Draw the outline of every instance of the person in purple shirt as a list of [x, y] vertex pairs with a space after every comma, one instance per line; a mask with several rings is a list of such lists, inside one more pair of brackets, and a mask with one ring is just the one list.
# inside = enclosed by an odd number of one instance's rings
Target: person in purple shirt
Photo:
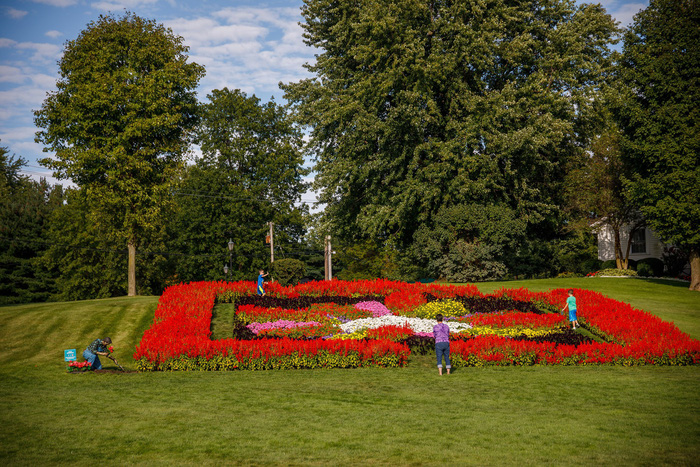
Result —
[[443, 322], [443, 317], [441, 314], [437, 314], [436, 318], [437, 322], [433, 329], [433, 333], [435, 340], [435, 348], [437, 359], [437, 364], [439, 375], [442, 375], [442, 361], [444, 356], [445, 363], [447, 371], [450, 375], [451, 367], [449, 356], [450, 352], [449, 335], [449, 326]]

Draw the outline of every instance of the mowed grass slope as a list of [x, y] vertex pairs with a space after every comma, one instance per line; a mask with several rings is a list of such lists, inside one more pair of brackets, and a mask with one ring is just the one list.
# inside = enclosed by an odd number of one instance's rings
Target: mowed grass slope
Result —
[[[696, 367], [542, 367], [463, 369], [439, 378], [432, 357], [413, 357], [407, 369], [379, 369], [205, 373], [66, 374], [62, 349], [75, 347], [79, 353], [94, 338], [109, 335], [114, 339], [117, 359], [128, 369], [133, 367], [131, 355], [144, 330], [150, 325], [158, 298], [151, 297], [5, 307], [0, 308], [0, 464], [5, 465], [87, 465], [95, 462], [150, 465], [293, 464], [564, 465], [615, 464], [625, 465], [654, 464], [697, 465], [700, 454], [700, 370]], [[700, 310], [683, 304], [686, 296], [682, 288], [662, 284], [652, 293], [664, 303], [680, 303], [679, 308], [660, 311], [685, 315], [691, 328], [700, 322]], [[645, 299], [641, 281], [616, 281], [610, 285], [616, 293]], [[529, 281], [528, 287], [536, 291], [539, 281]], [[582, 287], [558, 282], [553, 287]], [[107, 359], [106, 368], [115, 368]]]
[[[0, 307], [0, 366], [22, 364], [48, 365], [53, 368], [64, 368], [63, 355], [64, 349], [76, 349], [79, 360], [82, 360], [82, 352], [93, 339], [109, 336], [113, 339], [115, 350], [115, 358], [121, 363], [130, 361], [137, 344], [145, 330], [152, 324], [158, 297], [135, 297], [69, 302], [47, 303]], [[102, 357], [103, 364], [113, 365], [111, 361]]]

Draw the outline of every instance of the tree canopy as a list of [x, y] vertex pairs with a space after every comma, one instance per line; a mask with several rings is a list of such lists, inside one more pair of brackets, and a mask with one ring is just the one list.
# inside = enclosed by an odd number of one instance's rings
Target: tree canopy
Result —
[[162, 229], [164, 213], [169, 205], [168, 189], [174, 180], [189, 142], [188, 136], [195, 126], [197, 105], [195, 89], [204, 72], [203, 66], [187, 62], [187, 48], [180, 37], [156, 22], [127, 13], [123, 17], [103, 16], [90, 23], [77, 39], [67, 42], [59, 67], [60, 78], [57, 82], [57, 90], [48, 94], [40, 110], [35, 112], [35, 124], [44, 130], [37, 132], [37, 141], [45, 144], [47, 151], [55, 151], [55, 157], [43, 159], [41, 163], [53, 169], [58, 178], [70, 179], [80, 187], [96, 209], [90, 210], [90, 221], [113, 230], [118, 238], [127, 244], [129, 253], [128, 294], [136, 294], [136, 248], [145, 232]]
[[315, 77], [283, 86], [299, 120], [311, 128], [311, 148], [316, 152], [317, 188], [337, 231], [347, 235], [393, 236], [401, 247], [410, 244], [419, 226], [433, 225], [438, 211], [460, 204], [504, 204], [532, 225], [558, 209], [560, 202], [560, 179], [569, 155], [580, 150], [590, 132], [588, 117], [592, 93], [611, 67], [608, 46], [616, 33], [614, 22], [599, 5], [576, 6], [573, 1], [508, 2], [503, 0], [418, 2], [406, 0], [392, 2], [307, 0], [303, 8], [305, 41], [320, 50], [315, 63], [307, 66]]
[[700, 3], [694, 0], [652, 0], [648, 8], [636, 15], [633, 24], [625, 34], [620, 76], [626, 90], [616, 114], [624, 134], [622, 142], [622, 156], [633, 169], [627, 185], [631, 199], [638, 205], [649, 227], [664, 241], [686, 249], [690, 253], [691, 271], [691, 289], [700, 290], [700, 191], [700, 74]]
[[40, 261], [40, 257], [49, 246], [49, 239], [47, 233], [52, 213], [60, 207], [64, 198], [63, 188], [59, 185], [51, 186], [44, 178], [36, 182], [20, 172], [27, 163], [23, 158], [10, 155], [7, 147], [0, 147], [0, 304], [19, 303], [48, 300], [56, 291], [55, 278]]
[[179, 208], [172, 224], [172, 249], [184, 254], [175, 258], [179, 279], [187, 280], [220, 279], [224, 277], [223, 267], [229, 260], [227, 245], [230, 238], [234, 245], [231, 254], [232, 269], [228, 277], [232, 279], [251, 279], [256, 277], [258, 269], [269, 267], [269, 246], [265, 244], [269, 221], [274, 223], [275, 244], [284, 248], [298, 243], [304, 233], [304, 207], [298, 204], [306, 186], [302, 177], [309, 172], [303, 166], [301, 133], [288, 116], [285, 108], [272, 101], [264, 104], [255, 96], [249, 97], [241, 91], [224, 89], [211, 92], [208, 103], [201, 106], [201, 123], [196, 134], [203, 156], [188, 168], [175, 193]]

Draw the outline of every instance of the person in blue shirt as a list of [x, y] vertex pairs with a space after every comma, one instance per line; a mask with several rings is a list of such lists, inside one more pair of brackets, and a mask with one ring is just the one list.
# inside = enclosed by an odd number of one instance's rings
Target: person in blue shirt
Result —
[[263, 270], [260, 270], [259, 272], [257, 288], [257, 294], [261, 296], [265, 296], [265, 291], [263, 286], [264, 282], [264, 277], [268, 276], [268, 274], [265, 274]]
[[566, 300], [566, 305], [561, 309], [563, 314], [568, 307], [569, 313], [569, 320], [572, 324], [572, 329], [576, 330], [575, 329], [580, 326], [577, 320], [577, 310], [576, 299], [573, 293], [573, 289], [569, 289], [568, 292], [569, 296]]

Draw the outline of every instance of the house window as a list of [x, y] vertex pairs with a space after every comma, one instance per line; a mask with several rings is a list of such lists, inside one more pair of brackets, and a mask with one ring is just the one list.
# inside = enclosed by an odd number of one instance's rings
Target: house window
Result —
[[631, 253], [635, 254], [636, 253], [646, 253], [646, 240], [645, 229], [641, 228], [633, 233], [630, 239], [631, 245]]

